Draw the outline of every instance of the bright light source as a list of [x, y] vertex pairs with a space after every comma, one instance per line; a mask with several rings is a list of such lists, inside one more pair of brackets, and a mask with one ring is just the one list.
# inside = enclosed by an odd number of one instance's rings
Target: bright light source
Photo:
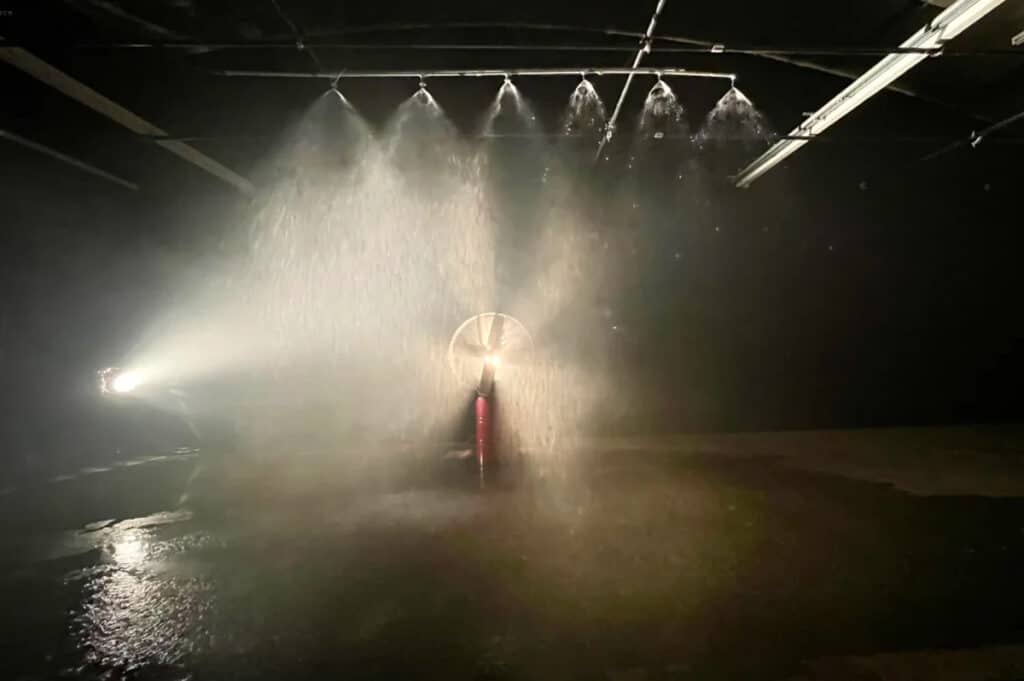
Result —
[[484, 361], [489, 365], [496, 369], [501, 367], [502, 362], [501, 357], [496, 354], [490, 354], [485, 356]]
[[114, 392], [121, 393], [127, 393], [132, 391], [138, 387], [142, 382], [142, 377], [141, 372], [130, 370], [118, 374], [112, 381], [111, 386]]
[[916, 51], [891, 54], [885, 57], [798, 126], [787, 137], [774, 145], [736, 176], [737, 187], [746, 187], [776, 165], [791, 155], [811, 139], [820, 134], [929, 56], [928, 50], [937, 50], [1001, 4], [1005, 0], [957, 0], [899, 47]]
[[134, 369], [130, 369], [124, 370], [112, 367], [100, 371], [99, 374], [101, 391], [104, 393], [127, 394], [132, 392], [145, 382], [145, 374], [142, 370]]

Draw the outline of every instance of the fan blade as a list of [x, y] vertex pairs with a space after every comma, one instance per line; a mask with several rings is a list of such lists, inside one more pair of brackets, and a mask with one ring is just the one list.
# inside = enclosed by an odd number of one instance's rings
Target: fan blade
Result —
[[452, 346], [453, 352], [461, 356], [472, 357], [483, 357], [486, 353], [486, 347], [472, 342], [463, 338], [458, 338]]
[[491, 326], [489, 330], [486, 348], [496, 350], [502, 348], [502, 339], [504, 335], [505, 325], [505, 316], [499, 313], [493, 316]]

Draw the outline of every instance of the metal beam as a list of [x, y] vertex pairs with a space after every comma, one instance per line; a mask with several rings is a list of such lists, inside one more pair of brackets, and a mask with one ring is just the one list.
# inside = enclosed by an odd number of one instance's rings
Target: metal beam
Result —
[[254, 193], [254, 187], [248, 180], [192, 147], [180, 141], [170, 139], [168, 133], [25, 50], [17, 47], [9, 48], [0, 48], [0, 59], [19, 69], [137, 134], [153, 139], [154, 143], [233, 186], [247, 195]]
[[315, 73], [284, 71], [226, 70], [214, 71], [215, 75], [230, 77], [278, 78], [311, 78], [335, 81], [351, 78], [421, 78], [485, 77], [540, 76], [645, 75], [725, 79], [736, 81], [736, 73], [693, 70], [683, 68], [623, 67], [603, 67], [581, 66], [579, 67], [482, 69], [409, 70], [394, 71], [384, 70], [345, 70], [337, 72], [325, 72]]
[[[793, 130], [785, 139], [779, 141], [737, 175], [736, 183], [739, 188], [747, 186], [847, 115], [928, 57], [926, 53], [900, 53], [886, 56]], [[942, 12], [900, 46], [907, 48], [938, 48], [958, 35], [1000, 5], [1005, 0], [958, 0]]]
[[658, 1], [647, 28], [640, 40], [640, 44], [633, 61], [632, 70], [628, 75], [612, 113], [607, 122], [605, 132], [600, 141], [595, 156], [595, 160], [600, 157], [605, 146], [612, 138], [617, 120], [633, 80], [635, 74], [644, 56], [651, 51], [652, 37], [659, 17], [667, 0], [658, 0]]
[[987, 136], [992, 134], [1019, 121], [1024, 120], [1024, 111], [1020, 111], [993, 124], [980, 131], [974, 131], [967, 137], [953, 142], [923, 157], [920, 161], [929, 161], [934, 159], [958, 148], [969, 145], [973, 148], [976, 147], [985, 140]]
[[134, 191], [138, 190], [138, 185], [67, 154], [9, 131], [0, 129], [0, 139], [5, 139], [11, 142], [48, 156], [92, 175], [103, 179], [127, 189]]

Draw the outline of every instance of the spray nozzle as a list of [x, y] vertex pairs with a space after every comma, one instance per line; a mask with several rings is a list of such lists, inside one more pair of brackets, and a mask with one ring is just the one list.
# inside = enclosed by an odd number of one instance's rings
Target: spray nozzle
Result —
[[418, 85], [420, 90], [425, 90], [427, 87], [427, 83], [424, 77], [420, 75], [419, 79], [419, 83]]

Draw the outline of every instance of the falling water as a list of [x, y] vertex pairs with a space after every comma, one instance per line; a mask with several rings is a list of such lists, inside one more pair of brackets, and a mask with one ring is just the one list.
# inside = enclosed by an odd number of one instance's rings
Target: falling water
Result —
[[182, 304], [192, 317], [167, 326], [158, 343], [144, 348], [136, 364], [172, 366], [183, 384], [196, 381], [198, 374], [221, 374], [233, 366], [249, 386], [241, 415], [247, 441], [266, 443], [287, 439], [308, 444], [312, 432], [322, 441], [357, 431], [376, 437], [423, 434], [452, 416], [457, 408], [443, 360], [448, 335], [462, 318], [494, 306], [492, 229], [478, 165], [461, 147], [433, 99], [421, 92], [400, 108], [382, 140], [374, 139], [362, 118], [341, 98], [330, 93], [316, 102], [273, 163], [274, 170], [236, 236], [240, 255], [204, 276], [207, 286]]
[[697, 136], [698, 143], [703, 146], [720, 142], [734, 142], [748, 147], [761, 145], [771, 142], [776, 135], [763, 114], [755, 108], [753, 103], [734, 85], [727, 93], [720, 98], [714, 108], [707, 115]]
[[603, 134], [607, 121], [607, 113], [604, 104], [593, 85], [590, 81], [584, 78], [576, 87], [570, 97], [566, 112], [563, 118], [562, 129], [563, 134], [567, 136], [580, 136], [587, 140], [597, 139]]
[[641, 140], [659, 139], [685, 139], [688, 135], [688, 126], [685, 116], [685, 111], [670, 86], [665, 82], [659, 79], [649, 92], [645, 100], [638, 128], [638, 134]]
[[522, 95], [512, 80], [506, 79], [501, 86], [488, 110], [483, 129], [484, 137], [516, 136], [537, 133], [539, 128], [536, 115], [531, 105]]
[[[204, 381], [235, 386], [214, 407], [230, 417], [246, 451], [285, 453], [314, 448], [366, 453], [360, 442], [450, 440], [450, 425], [462, 417], [469, 396], [450, 374], [445, 355], [450, 335], [464, 318], [496, 308], [518, 314], [539, 339], [535, 363], [498, 378], [502, 420], [524, 447], [566, 451], [581, 417], [598, 398], [599, 372], [584, 370], [597, 316], [586, 305], [607, 282], [603, 259], [609, 256], [572, 189], [571, 173], [553, 173], [546, 185], [542, 180], [553, 159], [530, 144], [495, 139], [475, 149], [464, 143], [429, 92], [423, 87], [401, 105], [378, 139], [353, 107], [335, 90], [318, 99], [270, 163], [258, 196], [216, 262], [209, 265], [182, 294], [178, 310], [125, 364], [163, 368], [167, 379], [188, 385]], [[533, 112], [515, 87], [507, 82], [498, 93], [484, 129], [491, 132], [526, 131], [537, 126]]]
[[[498, 232], [495, 243], [499, 308], [521, 318], [539, 342], [531, 364], [502, 373], [497, 384], [499, 430], [512, 440], [507, 446], [531, 450], [540, 470], [549, 471], [553, 465], [564, 470], [579, 422], [598, 395], [594, 375], [583, 371], [584, 356], [574, 334], [593, 336], [594, 328], [584, 329], [569, 310], [588, 298], [587, 289], [600, 286], [601, 278], [595, 269], [589, 278], [584, 271], [590, 261], [587, 241], [590, 230], [572, 166], [565, 163], [568, 148], [545, 146], [532, 108], [511, 81], [506, 81], [499, 91], [485, 121], [483, 154], [488, 168], [488, 195]], [[604, 109], [590, 83], [584, 83], [571, 100], [565, 123], [601, 130]]]
[[773, 141], [776, 136], [765, 117], [739, 89], [733, 86], [707, 115], [695, 140], [701, 153], [702, 165], [713, 177], [726, 178], [734, 174], [761, 150]]
[[[632, 217], [625, 221], [640, 226], [648, 224], [651, 215], [664, 211], [655, 210], [660, 203], [659, 196], [673, 197], [678, 191], [678, 182], [686, 166], [692, 147], [685, 110], [672, 89], [665, 81], [658, 79], [647, 95], [639, 120], [637, 132], [631, 146], [626, 169], [635, 191], [626, 210]], [[652, 243], [648, 237], [644, 242]]]

